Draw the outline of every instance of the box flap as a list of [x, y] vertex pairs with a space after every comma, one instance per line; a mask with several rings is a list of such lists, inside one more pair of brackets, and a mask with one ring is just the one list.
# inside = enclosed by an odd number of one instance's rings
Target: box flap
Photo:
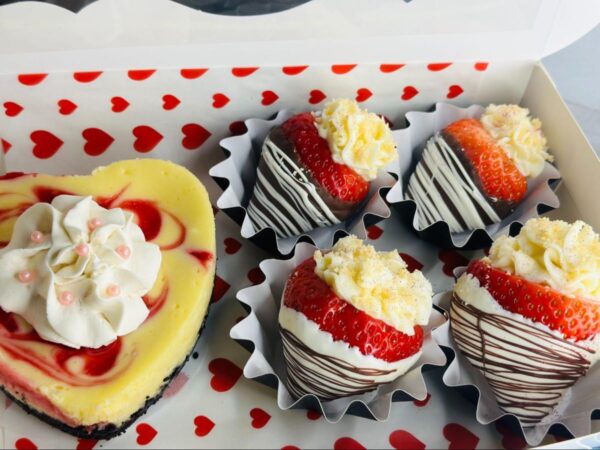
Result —
[[[21, 2], [0, 7], [0, 70], [47, 69], [73, 69], [74, 64], [81, 68], [92, 67], [101, 59], [104, 67], [140, 64], [150, 61], [155, 64], [178, 65], [200, 60], [206, 65], [313, 63], [391, 61], [536, 60], [573, 42], [600, 21], [600, 2], [593, 0], [579, 0], [576, 8], [566, 0], [461, 0], [450, 2], [443, 0], [414, 0], [408, 3], [397, 0], [347, 0], [340, 2], [329, 0], [315, 0], [283, 12], [266, 15], [238, 17], [212, 15], [166, 0], [98, 0], [76, 14], [56, 6], [37, 2]], [[64, 58], [63, 51], [78, 51], [77, 58]], [[170, 51], [157, 51], [157, 47], [167, 47]], [[23, 54], [37, 54], [29, 59]]]

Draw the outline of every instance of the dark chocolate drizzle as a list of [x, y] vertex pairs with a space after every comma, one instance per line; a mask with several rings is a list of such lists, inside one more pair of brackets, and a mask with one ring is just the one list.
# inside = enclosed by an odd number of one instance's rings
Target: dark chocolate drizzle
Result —
[[[287, 237], [301, 234], [319, 227], [332, 225], [348, 218], [358, 205], [354, 203], [342, 201], [335, 198], [319, 185], [309, 171], [304, 169], [292, 144], [285, 136], [281, 128], [276, 126], [271, 132], [263, 144], [261, 156], [257, 170], [257, 178], [252, 197], [249, 202], [247, 210], [250, 219], [257, 230], [272, 227], [279, 237]], [[275, 165], [277, 174], [264, 158], [268, 158]], [[324, 203], [325, 207], [318, 204], [318, 198]]]
[[[280, 327], [280, 332], [282, 337], [284, 356], [287, 369], [287, 377], [286, 384], [292, 397], [299, 398], [308, 394], [313, 394], [323, 401], [365, 393], [374, 390], [381, 383], [377, 382], [377, 378], [391, 374], [395, 370], [382, 370], [357, 367], [339, 358], [319, 353], [310, 348], [289, 331]], [[319, 371], [309, 367], [308, 362], [317, 367]]]
[[592, 355], [596, 352], [589, 347], [565, 340], [553, 334], [522, 321], [498, 314], [486, 313], [465, 302], [454, 293], [451, 303], [450, 322], [453, 338], [461, 351], [471, 364], [482, 372], [495, 395], [499, 406], [503, 411], [516, 415], [524, 427], [534, 426], [555, 409], [563, 395], [578, 379], [586, 374], [590, 366]]

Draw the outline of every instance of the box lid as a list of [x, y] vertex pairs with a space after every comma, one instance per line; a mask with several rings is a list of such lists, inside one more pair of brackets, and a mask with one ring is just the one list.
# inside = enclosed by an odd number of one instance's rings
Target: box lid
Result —
[[[147, 63], [177, 66], [200, 61], [206, 65], [256, 65], [298, 63], [364, 62], [438, 60], [536, 60], [569, 44], [584, 34], [600, 21], [600, 1], [580, 0], [575, 4], [566, 0], [463, 0], [414, 0], [409, 3], [397, 0], [343, 0], [314, 0], [286, 11], [267, 15], [237, 17], [208, 14], [168, 0], [98, 0], [77, 13], [53, 5], [36, 2], [21, 2], [0, 7], [0, 70], [65, 69], [97, 67], [100, 59], [104, 68]], [[64, 58], [64, 51], [77, 52], [77, 58]]]

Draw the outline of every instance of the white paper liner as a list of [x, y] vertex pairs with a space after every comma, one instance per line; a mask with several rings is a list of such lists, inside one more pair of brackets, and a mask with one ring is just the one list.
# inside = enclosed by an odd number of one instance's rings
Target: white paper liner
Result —
[[[547, 209], [559, 208], [559, 200], [549, 184], [550, 180], [560, 179], [560, 174], [554, 166], [546, 162], [543, 172], [533, 179], [528, 179], [528, 190], [526, 196], [513, 213], [503, 219], [498, 223], [490, 225], [485, 228], [457, 233], [451, 233], [448, 224], [442, 220], [422, 228], [417, 222], [416, 211], [411, 219], [412, 226], [421, 237], [428, 240], [433, 239], [439, 246], [470, 249], [483, 248], [489, 246], [496, 236], [503, 233], [504, 229], [516, 222], [522, 224], [531, 218], [539, 217], [538, 207], [543, 204]], [[428, 139], [454, 121], [467, 117], [480, 117], [485, 108], [479, 105], [463, 108], [445, 103], [436, 103], [433, 112], [408, 112], [405, 117], [409, 123], [407, 128], [393, 131], [394, 137], [400, 157], [400, 170], [402, 181], [395, 184], [386, 195], [386, 201], [401, 208], [401, 213], [410, 214], [409, 204], [415, 209], [415, 202], [404, 198], [404, 189], [417, 163], [421, 157], [424, 146]]]
[[[592, 414], [595, 410], [600, 409], [600, 391], [597, 386], [600, 375], [600, 364], [594, 364], [589, 370], [586, 376], [579, 379], [574, 386], [567, 390], [554, 411], [537, 425], [533, 427], [523, 427], [517, 417], [501, 410], [497, 403], [496, 398], [487, 381], [481, 372], [471, 365], [456, 346], [450, 330], [449, 320], [432, 332], [434, 338], [440, 345], [450, 349], [455, 356], [444, 373], [443, 381], [446, 386], [453, 387], [460, 387], [471, 386], [477, 390], [476, 409], [476, 418], [479, 423], [486, 425], [508, 416], [514, 419], [523, 434], [525, 439], [530, 446], [538, 446], [554, 424], [563, 424], [573, 436], [580, 437], [591, 433], [591, 422]], [[450, 310], [452, 290], [438, 295], [433, 299], [435, 304], [446, 311]], [[459, 267], [454, 270], [454, 276], [458, 279], [465, 271], [467, 267]]]
[[[322, 248], [333, 246], [336, 233], [346, 234], [350, 232], [366, 239], [366, 227], [379, 219], [390, 217], [391, 212], [382, 196], [381, 189], [393, 187], [397, 180], [384, 170], [380, 171], [378, 177], [370, 183], [370, 190], [365, 205], [348, 220], [335, 225], [317, 228], [301, 235], [284, 238], [277, 237], [273, 229], [269, 227], [257, 231], [246, 213], [246, 206], [252, 195], [254, 188], [257, 168], [263, 143], [272, 128], [283, 123], [296, 113], [289, 110], [282, 110], [272, 119], [247, 119], [245, 123], [248, 131], [242, 135], [229, 137], [221, 140], [220, 144], [229, 154], [227, 158], [210, 169], [209, 174], [215, 179], [226, 179], [229, 184], [217, 201], [217, 206], [229, 214], [239, 223], [241, 222], [241, 236], [278, 255], [289, 255], [298, 241], [311, 242]], [[384, 169], [398, 176], [399, 164], [397, 160]], [[234, 214], [230, 214], [231, 209], [237, 210]], [[366, 215], [371, 215], [370, 222]]]
[[424, 400], [428, 393], [422, 371], [424, 365], [442, 366], [447, 363], [445, 355], [433, 338], [431, 331], [445, 322], [444, 316], [433, 308], [428, 324], [424, 329], [424, 339], [421, 356], [410, 370], [392, 382], [380, 386], [375, 390], [369, 393], [322, 402], [314, 395], [306, 395], [296, 401], [292, 398], [284, 382], [286, 371], [278, 325], [278, 317], [281, 298], [285, 284], [291, 272], [303, 261], [314, 254], [316, 247], [307, 243], [299, 243], [295, 249], [294, 256], [287, 260], [270, 259], [260, 262], [260, 268], [267, 278], [261, 284], [243, 289], [236, 294], [240, 302], [250, 308], [249, 315], [230, 330], [230, 337], [239, 341], [249, 341], [254, 345], [254, 349], [244, 368], [243, 373], [246, 378], [264, 380], [269, 377], [275, 381], [277, 390], [277, 404], [283, 410], [295, 408], [304, 408], [319, 409], [327, 421], [333, 423], [337, 422], [349, 411], [366, 411], [367, 416], [383, 421], [388, 418], [394, 393], [401, 392], [417, 400]]

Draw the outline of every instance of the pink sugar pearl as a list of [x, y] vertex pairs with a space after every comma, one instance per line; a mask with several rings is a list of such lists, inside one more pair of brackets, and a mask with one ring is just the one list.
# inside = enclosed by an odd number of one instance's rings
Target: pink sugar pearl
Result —
[[88, 227], [90, 231], [93, 231], [100, 227], [102, 224], [101, 220], [98, 218], [93, 218], [88, 221]]
[[116, 251], [123, 259], [127, 259], [129, 258], [131, 254], [131, 250], [128, 246], [124, 245], [119, 245], [116, 250]]
[[77, 245], [75, 249], [76, 254], [81, 257], [85, 257], [89, 255], [89, 247], [87, 244], [83, 243]]
[[32, 282], [35, 276], [34, 272], [29, 270], [21, 270], [17, 275], [18, 280], [22, 283], [25, 284]]
[[114, 284], [112, 284], [108, 286], [106, 291], [108, 296], [111, 297], [115, 297], [119, 295], [120, 295], [121, 291], [120, 287]]
[[63, 305], [67, 305], [71, 304], [74, 300], [75, 299], [74, 294], [70, 291], [64, 291], [62, 292], [61, 292], [58, 299], [59, 303]]
[[44, 242], [45, 238], [44, 234], [40, 231], [36, 230], [37, 231], [33, 231], [30, 236], [31, 241], [38, 244]]

